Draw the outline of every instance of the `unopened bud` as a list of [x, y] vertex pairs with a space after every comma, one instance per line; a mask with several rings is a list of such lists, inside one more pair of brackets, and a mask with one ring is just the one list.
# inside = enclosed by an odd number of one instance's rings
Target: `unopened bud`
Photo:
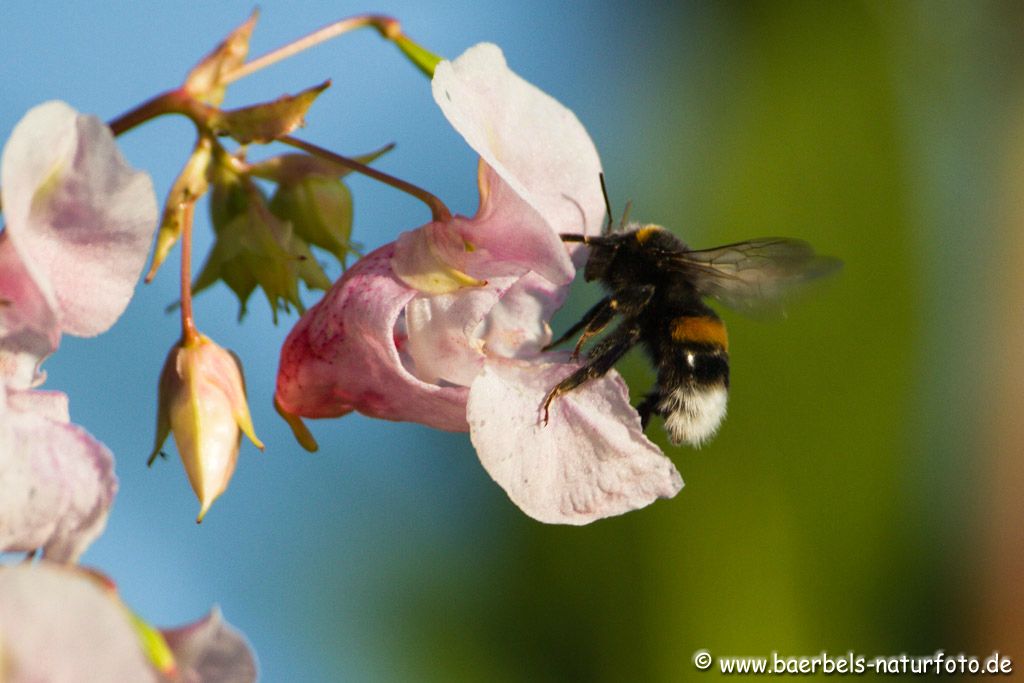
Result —
[[225, 491], [235, 469], [242, 431], [260, 450], [264, 446], [255, 435], [247, 403], [241, 366], [235, 356], [202, 334], [195, 339], [185, 341], [173, 347], [166, 360], [160, 380], [156, 444], [150, 459], [150, 464], [159, 452], [168, 434], [172, 433], [191, 485], [201, 504], [197, 521], [201, 521], [215, 499]]

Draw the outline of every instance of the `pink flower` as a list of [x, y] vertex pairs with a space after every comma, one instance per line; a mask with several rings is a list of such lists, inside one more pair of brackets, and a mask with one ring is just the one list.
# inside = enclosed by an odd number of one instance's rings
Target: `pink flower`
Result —
[[482, 43], [454, 61], [438, 64], [433, 81], [433, 96], [450, 122], [481, 157], [479, 176], [481, 202], [476, 216], [426, 224], [363, 258], [299, 321], [282, 348], [276, 398], [283, 411], [307, 417], [333, 417], [355, 410], [374, 417], [415, 422], [451, 431], [468, 431], [485, 469], [525, 513], [543, 522], [581, 524], [641, 507], [678, 492], [683, 483], [673, 464], [644, 435], [622, 379], [613, 371], [559, 398], [552, 404], [549, 423], [543, 424], [541, 406], [547, 392], [577, 367], [566, 354], [541, 352], [552, 336], [547, 321], [562, 303], [575, 273], [571, 250], [560, 240], [559, 233], [597, 232], [605, 212], [599, 184], [600, 163], [592, 141], [572, 112], [509, 70], [498, 47]]
[[126, 307], [146, 257], [156, 223], [156, 201], [148, 175], [130, 168], [118, 151], [108, 128], [94, 117], [80, 115], [61, 102], [50, 102], [32, 109], [15, 128], [3, 151], [0, 172], [5, 229], [0, 236], [0, 551], [25, 551], [42, 547], [47, 558], [72, 562], [102, 530], [117, 485], [108, 449], [69, 421], [66, 396], [58, 392], [34, 390], [45, 378], [38, 365], [58, 347], [62, 332], [89, 337], [109, 329]]
[[0, 678], [11, 683], [38, 681], [57, 683], [87, 680], [149, 682], [172, 680], [184, 683], [246, 683], [256, 680], [256, 661], [243, 637], [223, 621], [218, 608], [194, 624], [159, 632], [132, 614], [109, 584], [85, 570], [45, 562], [0, 568]]

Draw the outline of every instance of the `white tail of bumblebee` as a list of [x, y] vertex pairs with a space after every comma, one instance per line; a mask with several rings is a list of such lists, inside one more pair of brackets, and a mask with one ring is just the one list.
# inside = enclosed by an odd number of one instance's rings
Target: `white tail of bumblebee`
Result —
[[657, 408], [660, 414], [666, 415], [664, 426], [673, 444], [677, 445], [684, 442], [696, 447], [713, 437], [726, 415], [728, 392], [724, 384], [678, 387], [662, 399]]

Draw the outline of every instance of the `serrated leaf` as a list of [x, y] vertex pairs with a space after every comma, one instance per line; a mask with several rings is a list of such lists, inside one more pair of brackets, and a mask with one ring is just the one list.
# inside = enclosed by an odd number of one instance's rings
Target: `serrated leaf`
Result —
[[319, 94], [329, 87], [330, 81], [325, 82], [294, 95], [285, 95], [271, 102], [263, 103], [228, 111], [220, 111], [211, 116], [210, 125], [220, 135], [228, 135], [241, 144], [257, 143], [267, 143], [286, 135], [303, 124], [306, 113]]

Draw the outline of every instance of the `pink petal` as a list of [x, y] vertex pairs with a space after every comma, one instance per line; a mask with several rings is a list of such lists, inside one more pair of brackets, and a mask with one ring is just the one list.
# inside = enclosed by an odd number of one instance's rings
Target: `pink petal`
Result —
[[46, 374], [39, 370], [39, 364], [53, 349], [48, 339], [30, 330], [23, 330], [17, 333], [0, 337], [0, 383], [16, 389], [26, 389], [40, 384], [45, 380]]
[[4, 680], [13, 683], [44, 681], [48, 683], [76, 683], [83, 680], [145, 682], [158, 680], [144, 655], [126, 610], [111, 592], [101, 587], [95, 578], [72, 569], [45, 563], [0, 567], [0, 667], [0, 673], [8, 674]]
[[185, 680], [201, 683], [246, 683], [257, 680], [257, 667], [254, 655], [242, 634], [225, 622], [219, 609], [215, 607], [206, 617], [192, 624], [174, 629], [164, 630], [163, 634], [174, 654], [177, 665]]
[[41, 382], [44, 376], [38, 370], [38, 364], [58, 347], [60, 331], [54, 307], [23, 262], [6, 232], [0, 234], [0, 382], [19, 388], [27, 388]]
[[481, 205], [475, 217], [463, 224], [462, 235], [464, 241], [473, 245], [474, 250], [465, 255], [464, 270], [474, 276], [484, 277], [490, 274], [519, 275], [531, 269], [555, 284], [569, 284], [575, 273], [567, 248], [553, 228], [552, 217], [542, 213], [512, 187], [508, 180], [482, 161], [480, 169], [480, 183]]
[[44, 390], [34, 390], [32, 391], [8, 391], [7, 396], [7, 407], [13, 412], [31, 412], [49, 420], [62, 424], [70, 423], [69, 404], [67, 395], [60, 391]]
[[58, 305], [60, 327], [68, 333], [92, 337], [110, 327], [127, 305], [147, 255], [157, 220], [157, 205], [149, 175], [129, 168], [116, 146], [110, 130], [96, 117], [80, 115], [62, 102], [50, 102], [34, 108], [18, 123], [3, 152], [0, 180], [8, 236], [36, 282]]
[[577, 366], [559, 363], [536, 365], [513, 361], [489, 360], [471, 387], [467, 411], [472, 441], [485, 469], [523, 512], [542, 522], [580, 525], [649, 505], [656, 499], [674, 496], [684, 484], [672, 462], [642, 434], [638, 413], [630, 406], [625, 384], [614, 371], [575, 389], [552, 403], [548, 425], [542, 423], [541, 405], [548, 391]]
[[81, 428], [66, 421], [66, 397], [58, 392], [10, 391], [6, 407], [0, 407], [0, 510], [0, 551], [29, 551], [42, 547], [46, 558], [72, 563], [102, 531], [117, 488], [117, 480], [113, 472], [113, 458], [108, 450]]
[[434, 98], [451, 124], [509, 187], [549, 222], [554, 233], [598, 233], [604, 214], [604, 204], [599, 184], [600, 162], [596, 149], [584, 127], [570, 110], [508, 69], [503, 54], [497, 46], [485, 43], [472, 47], [453, 62], [441, 62], [436, 68], [432, 86]]
[[400, 351], [406, 342], [401, 318], [406, 304], [418, 293], [396, 278], [389, 265], [395, 246], [390, 243], [359, 260], [296, 325], [283, 345], [278, 373], [276, 398], [284, 410], [305, 417], [335, 417], [356, 410], [372, 417], [402, 421], [412, 421], [448, 431], [466, 431], [465, 408], [467, 389], [463, 387], [442, 387], [422, 381], [405, 367]]

